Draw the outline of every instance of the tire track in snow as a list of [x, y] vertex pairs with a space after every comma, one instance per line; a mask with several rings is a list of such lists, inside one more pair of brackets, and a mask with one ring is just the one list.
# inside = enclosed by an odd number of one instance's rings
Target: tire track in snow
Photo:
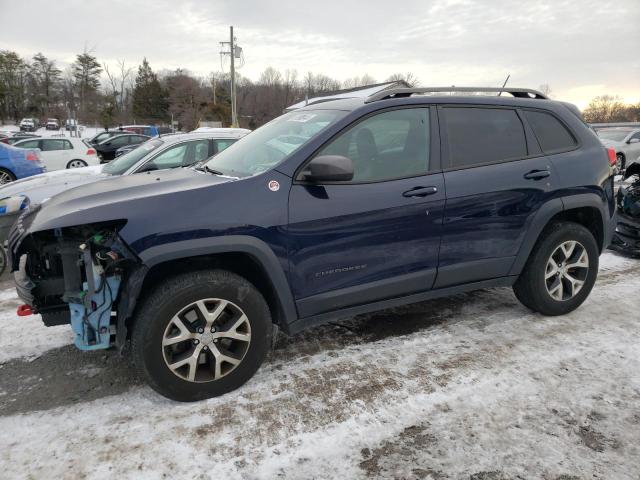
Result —
[[[0, 418], [0, 431], [13, 433], [0, 443], [0, 459], [9, 473], [64, 474], [71, 465], [75, 476], [88, 475], [98, 478], [132, 474], [139, 466], [151, 475], [213, 472], [233, 478], [322, 477], [410, 476], [407, 465], [456, 477], [475, 473], [497, 464], [508, 466], [506, 474], [538, 477], [565, 474], [587, 476], [600, 471], [606, 477], [626, 478], [640, 465], [638, 429], [629, 427], [640, 400], [640, 327], [628, 313], [640, 307], [639, 299], [625, 294], [640, 288], [639, 267], [633, 276], [616, 277], [614, 282], [599, 282], [582, 308], [563, 317], [547, 318], [527, 312], [504, 288], [468, 295], [449, 321], [433, 323], [415, 332], [366, 342], [352, 333], [354, 341], [323, 337], [311, 348], [286, 345], [244, 388], [217, 399], [183, 406], [163, 399], [141, 386], [125, 394], [54, 410]], [[407, 430], [413, 428], [427, 438], [429, 446], [406, 457]], [[596, 453], [584, 443], [585, 432], [598, 432], [604, 451]], [[417, 311], [424, 311], [437, 302], [425, 302]], [[587, 419], [593, 409], [597, 413], [598, 423]], [[47, 457], [38, 454], [45, 444], [50, 452]], [[93, 455], [84, 455], [89, 444]]]

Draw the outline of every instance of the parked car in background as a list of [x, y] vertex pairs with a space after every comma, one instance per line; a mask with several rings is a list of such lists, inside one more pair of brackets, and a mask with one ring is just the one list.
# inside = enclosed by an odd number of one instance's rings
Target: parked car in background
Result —
[[616, 166], [619, 171], [623, 170], [635, 162], [640, 153], [640, 129], [636, 128], [606, 128], [597, 130], [597, 134], [604, 146], [615, 149], [616, 155]]
[[35, 131], [38, 127], [38, 125], [37, 121], [33, 118], [25, 118], [23, 119], [22, 119], [19, 125], [20, 131], [25, 132], [31, 132]]
[[40, 138], [40, 136], [32, 133], [21, 132], [17, 132], [11, 136], [4, 138], [0, 139], [0, 142], [5, 143], [11, 145], [15, 144], [15, 143], [28, 138]]
[[125, 146], [138, 145], [147, 141], [150, 137], [146, 135], [134, 134], [120, 134], [106, 139], [95, 145], [95, 147], [101, 162], [106, 162], [114, 159], [116, 150]]
[[138, 148], [141, 144], [139, 145], [129, 145], [122, 147], [119, 148], [115, 151], [114, 158], [117, 158], [121, 156], [130, 152], [136, 148]]
[[6, 144], [0, 143], [0, 184], [3, 185], [19, 179], [30, 177], [44, 172], [45, 171], [40, 152], [35, 149], [27, 149], [17, 148]]
[[48, 171], [64, 169], [85, 167], [91, 165], [97, 165], [100, 163], [96, 151], [93, 147], [88, 145], [82, 140], [78, 138], [54, 137], [49, 138], [27, 139], [16, 142], [14, 146], [20, 148], [36, 148], [40, 149], [43, 162]]
[[268, 353], [276, 327], [290, 334], [336, 319], [489, 287], [512, 287], [521, 304], [544, 315], [564, 315], [578, 308], [587, 298], [597, 278], [600, 253], [610, 243], [615, 208], [611, 162], [615, 163], [615, 151], [604, 148], [574, 108], [528, 89], [446, 88], [438, 89], [390, 89], [371, 96], [310, 104], [273, 120], [198, 167], [110, 179], [59, 194], [36, 209], [25, 212], [10, 234], [9, 252], [23, 311], [39, 313], [45, 325], [68, 323], [76, 334], [75, 345], [84, 350], [125, 346], [129, 337], [135, 366], [153, 389], [174, 400], [191, 401], [224, 394], [243, 385], [258, 369]]
[[151, 136], [156, 136], [160, 133], [159, 128], [153, 125], [124, 125], [120, 127], [120, 129], [134, 132], [140, 134]]
[[54, 118], [48, 118], [46, 124], [46, 129], [49, 130], [59, 130], [60, 126], [58, 120]]
[[69, 131], [73, 131], [77, 130], [78, 126], [77, 120], [75, 119], [67, 119], [65, 122], [65, 130]]
[[18, 195], [28, 197], [31, 204], [35, 205], [50, 197], [74, 187], [114, 176], [189, 166], [215, 155], [243, 137], [245, 133], [227, 129], [230, 132], [174, 135], [152, 139], [140, 145], [134, 150], [106, 164], [89, 167], [48, 172], [23, 180], [16, 181], [12, 185], [0, 188], [0, 198]]
[[101, 142], [109, 138], [126, 133], [136, 133], [126, 130], [116, 130], [108, 130], [102, 131], [98, 133], [86, 141], [92, 145], [97, 145]]

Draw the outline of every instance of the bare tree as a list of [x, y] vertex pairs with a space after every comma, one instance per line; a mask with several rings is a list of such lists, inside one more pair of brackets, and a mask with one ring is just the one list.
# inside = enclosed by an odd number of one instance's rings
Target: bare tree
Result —
[[539, 91], [545, 95], [547, 97], [551, 98], [552, 94], [552, 89], [549, 84], [543, 84], [539, 86]]
[[131, 90], [132, 76], [134, 69], [133, 67], [127, 67], [124, 59], [116, 61], [117, 68], [112, 71], [106, 63], [103, 63], [104, 71], [108, 79], [108, 84], [106, 88], [106, 93], [114, 99], [117, 112], [123, 114], [127, 112], [128, 108], [129, 98]]
[[590, 123], [628, 121], [632, 120], [629, 106], [625, 105], [618, 96], [604, 95], [593, 98], [583, 113], [585, 120]]
[[407, 83], [409, 87], [414, 87], [419, 86], [420, 82], [418, 78], [411, 72], [407, 72], [406, 74], [399, 73], [395, 73], [390, 76], [386, 79], [386, 82], [403, 81]]

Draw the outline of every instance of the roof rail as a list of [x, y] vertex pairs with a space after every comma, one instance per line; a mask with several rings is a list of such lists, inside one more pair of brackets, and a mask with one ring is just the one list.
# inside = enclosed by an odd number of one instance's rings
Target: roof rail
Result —
[[487, 93], [508, 93], [515, 97], [521, 98], [544, 99], [548, 99], [544, 94], [536, 90], [524, 88], [506, 87], [507, 88], [495, 87], [455, 87], [429, 87], [407, 88], [396, 88], [384, 90], [376, 93], [370, 96], [366, 99], [365, 103], [369, 103], [385, 99], [396, 98], [409, 97], [415, 94], [454, 92]]

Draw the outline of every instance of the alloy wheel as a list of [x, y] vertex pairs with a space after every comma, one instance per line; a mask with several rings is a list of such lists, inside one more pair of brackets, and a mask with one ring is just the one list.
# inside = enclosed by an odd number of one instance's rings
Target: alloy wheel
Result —
[[566, 241], [559, 245], [552, 253], [547, 262], [545, 270], [545, 283], [548, 292], [554, 300], [561, 301], [569, 300], [577, 295], [582, 288], [587, 278], [589, 270], [589, 259], [588, 254], [584, 246], [580, 243], [576, 241]]
[[0, 171], [0, 185], [3, 185], [9, 183], [13, 181], [13, 179], [9, 173], [8, 172]]
[[191, 382], [209, 382], [220, 379], [231, 372], [242, 362], [251, 342], [251, 329], [249, 321], [243, 310], [233, 303], [223, 299], [209, 298], [196, 301], [185, 307], [172, 318], [165, 330], [162, 341], [163, 358], [170, 371], [178, 377]]

